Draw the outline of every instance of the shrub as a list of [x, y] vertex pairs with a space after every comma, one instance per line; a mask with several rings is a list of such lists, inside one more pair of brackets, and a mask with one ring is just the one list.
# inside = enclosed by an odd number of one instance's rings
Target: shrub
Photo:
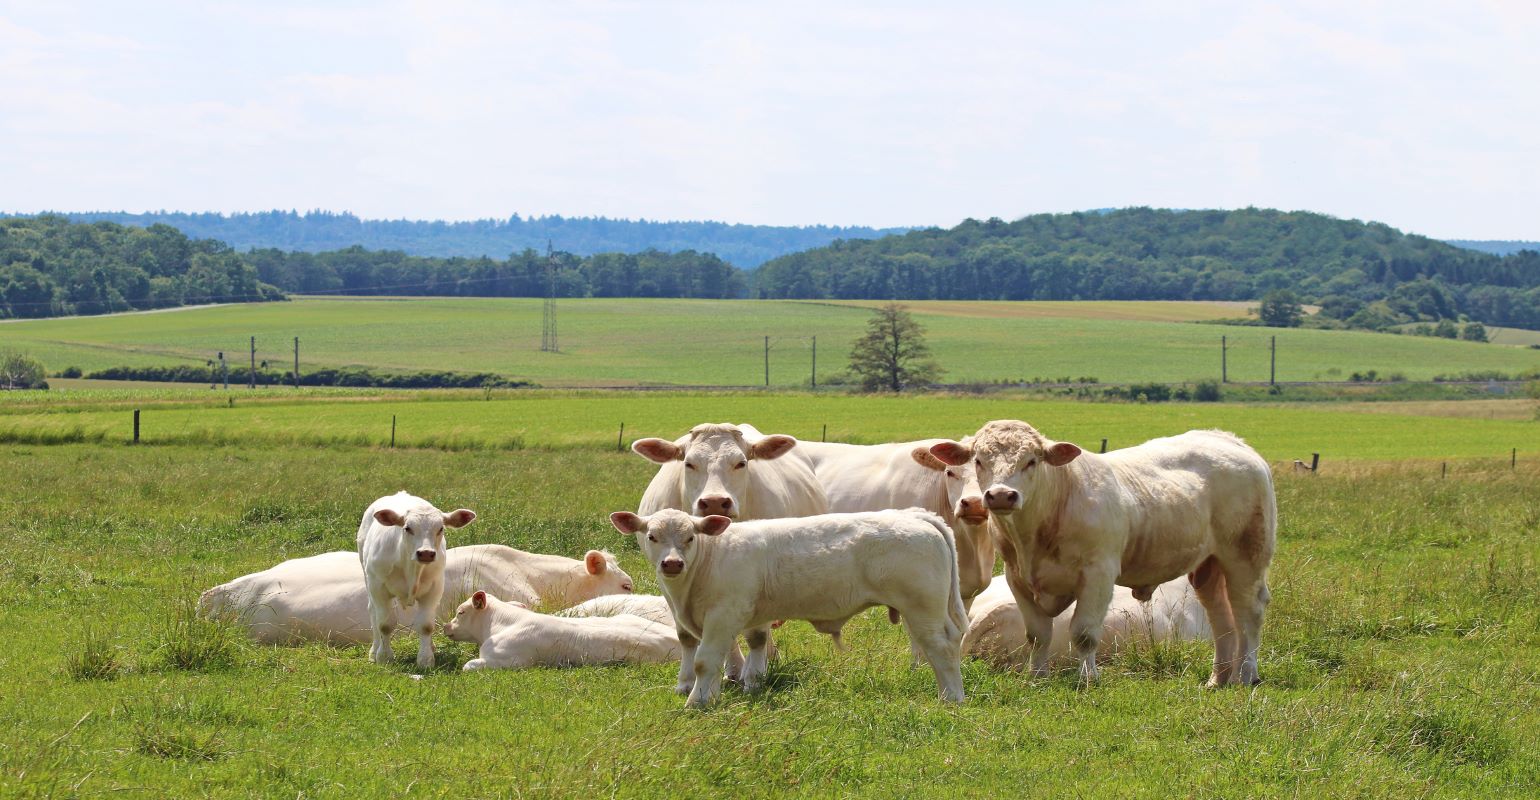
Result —
[[23, 353], [11, 350], [0, 351], [0, 389], [47, 389], [46, 374], [42, 364], [37, 360]]
[[1193, 400], [1200, 402], [1216, 402], [1222, 400], [1222, 393], [1219, 381], [1209, 380], [1197, 382], [1193, 394]]
[[78, 378], [82, 377], [83, 373], [79, 367], [73, 366], [66, 368], [58, 373], [56, 377], [65, 378]]
[[[532, 382], [510, 379], [491, 373], [424, 372], [408, 373], [377, 373], [361, 368], [320, 368], [308, 373], [302, 373], [299, 381], [302, 386], [379, 388], [520, 388], [537, 386]], [[216, 367], [181, 365], [162, 367], [112, 367], [90, 373], [87, 377], [95, 379], [218, 384], [225, 379]], [[262, 386], [293, 385], [292, 373], [260, 370], [255, 373], [255, 383]], [[231, 367], [228, 380], [231, 385], [248, 385], [251, 381], [250, 367]]]

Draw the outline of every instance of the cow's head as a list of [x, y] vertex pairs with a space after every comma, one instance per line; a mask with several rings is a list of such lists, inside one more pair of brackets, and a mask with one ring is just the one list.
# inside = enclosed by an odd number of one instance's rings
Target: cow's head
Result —
[[675, 509], [665, 509], [645, 518], [630, 512], [615, 512], [610, 515], [611, 522], [619, 532], [638, 535], [644, 554], [655, 568], [660, 581], [672, 581], [686, 578], [698, 552], [697, 536], [717, 536], [727, 529], [732, 522], [729, 518], [719, 515], [693, 517]]
[[770, 435], [749, 443], [737, 427], [725, 424], [703, 424], [695, 427], [688, 436], [676, 442], [654, 438], [640, 439], [633, 444], [633, 451], [659, 464], [682, 460], [681, 483], [681, 503], [684, 510], [701, 515], [717, 515], [736, 518], [741, 515], [748, 488], [750, 463], [755, 460], [773, 460], [790, 451], [798, 443], [792, 436]]
[[[943, 502], [957, 519], [969, 525], [981, 525], [987, 522], [988, 516], [974, 466], [971, 460], [959, 465], [950, 465], [938, 458], [929, 447], [917, 446], [910, 454], [918, 464], [936, 472], [942, 478]], [[970, 437], [961, 441], [965, 447], [972, 441]]]
[[481, 643], [491, 635], [492, 616], [501, 608], [513, 607], [528, 609], [524, 604], [516, 602], [504, 602], [484, 591], [477, 590], [467, 599], [459, 605], [453, 618], [444, 626], [443, 631], [451, 640]]
[[1003, 514], [1020, 509], [1033, 494], [1048, 470], [1065, 466], [1081, 454], [1081, 449], [1072, 443], [1049, 441], [1027, 423], [1008, 420], [989, 422], [973, 437], [971, 443], [955, 442], [941, 442], [931, 447], [931, 453], [944, 463], [955, 466], [973, 464], [979, 486], [985, 487], [983, 494], [984, 505], [991, 512]]
[[373, 516], [375, 521], [382, 526], [399, 529], [404, 543], [408, 544], [416, 560], [424, 564], [442, 562], [446, 555], [445, 528], [461, 528], [477, 518], [475, 512], [462, 508], [446, 514], [430, 507], [426, 509], [417, 507], [404, 514], [389, 508], [377, 510]]
[[577, 576], [573, 586], [569, 588], [567, 602], [574, 604], [604, 595], [631, 593], [635, 590], [632, 578], [619, 566], [615, 556], [605, 551], [589, 550], [584, 556], [581, 571]]

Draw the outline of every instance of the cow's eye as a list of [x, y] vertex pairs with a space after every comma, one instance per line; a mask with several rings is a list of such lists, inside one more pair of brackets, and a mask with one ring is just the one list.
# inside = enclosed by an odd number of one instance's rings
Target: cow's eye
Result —
[[980, 459], [975, 459], [975, 463], [976, 467], [982, 468], [982, 463]]
[[747, 465], [747, 461], [741, 461], [735, 465], [734, 469], [744, 469]]
[[1029, 468], [1033, 467], [1037, 463], [1036, 459], [1031, 459], [1025, 466], [1025, 468]]
[[951, 470], [947, 470], [945, 474], [949, 478], [956, 478], [957, 476], [955, 472]]
[[686, 466], [686, 468], [691, 470], [695, 470], [697, 469], [696, 465], [687, 462], [685, 466]]
[[689, 544], [692, 543], [695, 537], [692, 535], [693, 536], [689, 536], [685, 541], [685, 544]]
[[649, 533], [647, 536], [648, 541], [653, 542], [657, 542], [655, 535]]

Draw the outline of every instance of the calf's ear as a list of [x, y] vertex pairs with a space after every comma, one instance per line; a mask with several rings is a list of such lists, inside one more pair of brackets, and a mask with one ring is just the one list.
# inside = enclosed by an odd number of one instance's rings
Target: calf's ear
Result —
[[929, 452], [944, 464], [951, 466], [963, 466], [973, 459], [973, 451], [971, 447], [952, 441], [945, 441], [933, 445], [929, 448]]
[[915, 448], [911, 451], [911, 455], [915, 462], [928, 469], [936, 471], [943, 471], [947, 465], [938, 458], [926, 447], [921, 446]]
[[719, 515], [712, 515], [700, 519], [696, 524], [697, 530], [704, 535], [713, 536], [718, 535], [727, 530], [731, 523], [731, 518]]
[[468, 509], [460, 508], [444, 516], [444, 523], [447, 527], [454, 528], [460, 528], [469, 524], [477, 518], [477, 513]]
[[791, 436], [783, 435], [770, 435], [756, 442], [750, 448], [752, 456], [758, 459], [772, 460], [780, 457], [796, 446], [797, 440]]
[[485, 591], [478, 590], [472, 594], [472, 603], [474, 608], [480, 610], [485, 609], [487, 605], [487, 596]]
[[402, 525], [405, 520], [400, 514], [393, 510], [389, 509], [379, 509], [373, 516], [376, 522], [384, 526], [391, 527], [397, 527]]
[[1052, 466], [1062, 466], [1069, 463], [1081, 454], [1082, 450], [1076, 445], [1065, 442], [1060, 442], [1052, 445], [1048, 450], [1045, 457], [1046, 462]]
[[586, 570], [588, 574], [596, 576], [604, 573], [607, 569], [608, 565], [603, 553], [596, 550], [590, 550], [585, 554], [584, 561]]
[[661, 464], [683, 459], [683, 450], [674, 443], [670, 441], [658, 438], [644, 438], [634, 442], [632, 446], [633, 451], [651, 461]]
[[610, 520], [613, 526], [621, 533], [632, 534], [639, 532], [645, 528], [645, 521], [637, 515], [631, 512], [617, 511], [610, 514]]

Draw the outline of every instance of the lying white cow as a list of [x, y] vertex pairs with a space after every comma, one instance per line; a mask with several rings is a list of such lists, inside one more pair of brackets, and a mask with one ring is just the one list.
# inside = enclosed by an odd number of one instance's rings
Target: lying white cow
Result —
[[617, 530], [644, 538], [643, 548], [672, 611], [683, 650], [677, 691], [688, 694], [688, 705], [697, 709], [709, 705], [719, 694], [723, 660], [739, 631], [752, 630], [749, 657], [742, 676], [745, 688], [758, 689], [767, 669], [766, 637], [757, 631], [777, 619], [805, 619], [822, 632], [836, 635], [851, 616], [871, 606], [885, 605], [900, 612], [913, 644], [935, 670], [942, 699], [957, 703], [964, 699], [960, 670], [960, 643], [968, 622], [957, 587], [956, 551], [950, 530], [938, 516], [916, 509], [734, 523], [725, 516], [694, 517], [667, 508], [647, 517], [617, 511], [610, 517]]
[[418, 666], [425, 668], [433, 666], [432, 634], [435, 628], [434, 616], [444, 590], [443, 576], [446, 562], [445, 529], [462, 527], [477, 518], [473, 511], [461, 508], [446, 515], [428, 502], [403, 491], [374, 501], [364, 513], [356, 539], [367, 593], [373, 643], [369, 656], [375, 663], [389, 663], [394, 658], [389, 638], [396, 628], [394, 601], [403, 610], [414, 609], [412, 628], [419, 634]]
[[[343, 646], [371, 641], [368, 601], [358, 555], [348, 550], [285, 561], [271, 568], [238, 578], [204, 592], [199, 605], [204, 616], [227, 618], [245, 627], [252, 639], [263, 644], [297, 644], [314, 640]], [[633, 581], [609, 553], [590, 549], [582, 559], [530, 553], [501, 545], [486, 544], [449, 548], [443, 578], [445, 588], [435, 616], [440, 623], [448, 619], [460, 603], [478, 587], [531, 606], [565, 607], [599, 596], [633, 592]]]
[[1069, 635], [1085, 681], [1097, 676], [1095, 657], [1115, 584], [1132, 587], [1137, 598], [1148, 599], [1157, 585], [1188, 573], [1211, 623], [1216, 651], [1212, 685], [1257, 682], [1256, 656], [1265, 608], [1270, 597], [1265, 578], [1276, 541], [1276, 508], [1269, 465], [1233, 434], [1217, 431], [1194, 431], [1102, 455], [1085, 453], [1072, 443], [1051, 441], [1023, 421], [987, 422], [969, 444], [942, 442], [931, 451], [948, 465], [974, 464], [987, 506], [999, 524], [998, 546], [1032, 646], [1032, 669], [1045, 674], [1053, 634], [1052, 619], [1075, 602]]
[[931, 446], [949, 440], [930, 439], [874, 445], [814, 442], [800, 442], [796, 450], [808, 459], [828, 499], [830, 512], [840, 513], [920, 507], [942, 516], [954, 532], [959, 564], [959, 589], [966, 607], [988, 585], [994, 569], [995, 555], [989, 520], [971, 465], [949, 466], [930, 453]]
[[627, 614], [641, 617], [668, 626], [672, 631], [674, 623], [666, 598], [661, 595], [628, 594], [597, 597], [566, 609], [553, 612], [553, 616], [564, 617], [606, 617]]
[[537, 613], [518, 603], [503, 601], [483, 591], [477, 591], [458, 608], [454, 617], [445, 626], [445, 634], [455, 641], [476, 642], [480, 647], [479, 657], [464, 664], [464, 671], [484, 669], [517, 669], [533, 667], [567, 667], [619, 663], [664, 663], [680, 656], [680, 644], [671, 626], [630, 614], [598, 617], [561, 617]]
[[[1112, 654], [1125, 647], [1140, 643], [1190, 641], [1212, 636], [1206, 615], [1189, 581], [1184, 577], [1159, 585], [1148, 602], [1138, 601], [1128, 587], [1117, 587], [1104, 623], [1099, 656]], [[1004, 575], [993, 578], [989, 587], [977, 597], [969, 613], [969, 627], [962, 644], [963, 654], [984, 660], [1001, 669], [1023, 667], [1029, 656], [1023, 619]], [[1071, 655], [1068, 643], [1069, 615], [1062, 614], [1054, 619], [1054, 636], [1050, 656], [1051, 662], [1066, 659]]]

